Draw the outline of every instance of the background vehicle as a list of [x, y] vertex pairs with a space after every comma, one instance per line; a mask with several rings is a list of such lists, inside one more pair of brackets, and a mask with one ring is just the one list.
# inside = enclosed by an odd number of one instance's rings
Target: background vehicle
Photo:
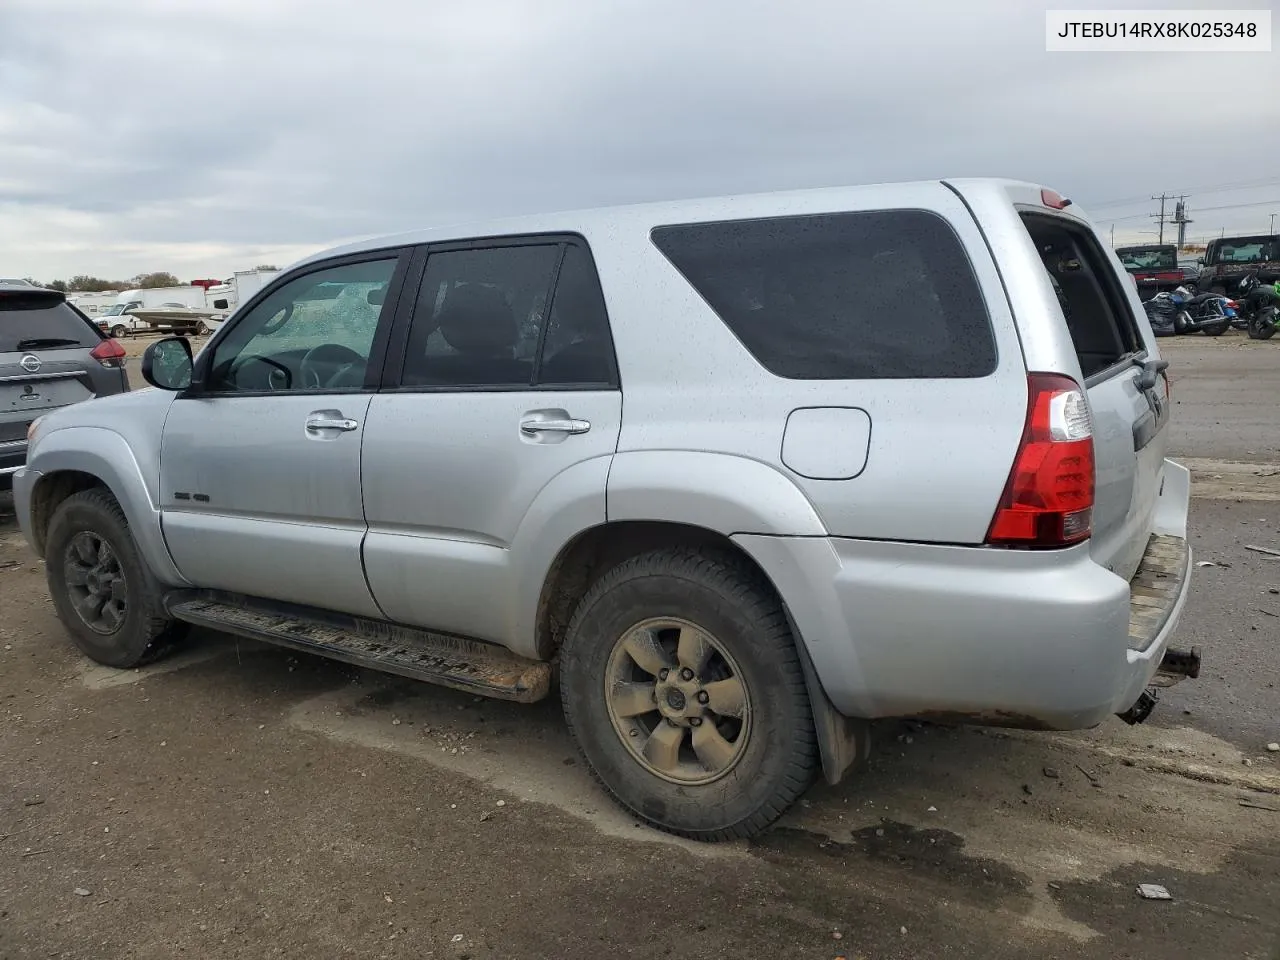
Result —
[[89, 399], [128, 391], [123, 348], [103, 336], [86, 317], [67, 304], [62, 293], [25, 284], [16, 285], [0, 282], [0, 489], [10, 488], [13, 474], [26, 462], [28, 428], [33, 420], [55, 409]]
[[1202, 332], [1209, 336], [1220, 336], [1230, 328], [1236, 316], [1235, 302], [1225, 296], [1209, 293], [1194, 295], [1185, 287], [1180, 286], [1170, 293], [1161, 293], [1142, 304], [1157, 335], [1183, 334]]
[[1202, 271], [1199, 280], [1200, 289], [1229, 295], [1243, 277], [1251, 273], [1256, 274], [1261, 283], [1271, 284], [1280, 279], [1280, 235], [1257, 235], [1214, 239], [1207, 244]]
[[185, 338], [153, 342], [142, 362], [151, 389], [48, 416], [34, 425], [30, 464], [15, 477], [15, 512], [45, 564], [55, 608], [75, 643], [98, 661], [126, 668], [157, 657], [193, 623], [482, 694], [528, 703], [549, 695], [554, 660], [566, 721], [591, 769], [625, 807], [659, 828], [710, 841], [763, 831], [822, 772], [835, 783], [866, 755], [869, 719], [910, 716], [1047, 729], [1087, 728], [1115, 713], [1137, 723], [1152, 709], [1148, 685], [1197, 673], [1199, 655], [1169, 647], [1190, 582], [1189, 471], [1164, 459], [1170, 406], [1163, 362], [1122, 270], [1086, 219], [1055, 192], [1019, 182], [961, 180], [723, 198], [541, 216], [354, 244], [299, 263], [260, 291], [194, 357]]
[[1235, 294], [1239, 315], [1249, 336], [1254, 339], [1270, 339], [1274, 334], [1280, 321], [1280, 281], [1270, 284], [1260, 283], [1257, 273], [1251, 272], [1241, 279]]
[[1185, 278], [1177, 260], [1177, 246], [1172, 244], [1138, 245], [1119, 247], [1115, 251], [1125, 269], [1135, 278], [1141, 297], [1145, 299], [1162, 292], [1167, 292], [1185, 283]]
[[[95, 318], [98, 327], [112, 336], [121, 336], [133, 333], [164, 331], [195, 332], [207, 315], [205, 289], [199, 285], [126, 290], [117, 295], [112, 306]], [[139, 311], [170, 310], [176, 309], [200, 310], [200, 315], [177, 316], [171, 314], [153, 324], [137, 315]]]

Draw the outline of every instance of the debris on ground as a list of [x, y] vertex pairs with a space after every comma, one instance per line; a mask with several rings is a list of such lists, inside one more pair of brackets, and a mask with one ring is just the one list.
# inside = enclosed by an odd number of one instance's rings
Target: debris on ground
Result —
[[1157, 884], [1144, 884], [1138, 884], [1137, 890], [1138, 894], [1146, 899], [1155, 900], [1171, 900], [1173, 899], [1169, 892], [1164, 886]]
[[1272, 742], [1268, 743], [1266, 748], [1268, 752], [1280, 752], [1280, 742]]
[[1045, 766], [1042, 772], [1045, 777], [1051, 779], [1060, 779], [1060, 773], [1055, 767]]
[[22, 801], [24, 806], [34, 806], [43, 804], [45, 802], [43, 798], [38, 796], [34, 796], [32, 797], [26, 798]]
[[1254, 545], [1245, 545], [1245, 549], [1254, 552], [1271, 557], [1280, 558], [1280, 550], [1273, 549]]
[[1219, 566], [1215, 562], [1204, 560], [1197, 562], [1197, 567], [1201, 568], [1214, 567]]
[[83, 897], [87, 897], [91, 895], [91, 891], [85, 888], [81, 887], [76, 887], [73, 892], [76, 896]]
[[1275, 807], [1244, 800], [1239, 800], [1239, 806], [1247, 808], [1261, 810], [1272, 812], [1280, 813], [1280, 807]]

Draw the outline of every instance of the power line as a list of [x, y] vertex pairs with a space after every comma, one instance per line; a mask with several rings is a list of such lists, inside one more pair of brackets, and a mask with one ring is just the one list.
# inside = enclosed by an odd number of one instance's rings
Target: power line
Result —
[[[1280, 203], [1280, 199], [1272, 199], [1263, 201], [1254, 201], [1245, 203], [1218, 205], [1206, 207], [1198, 207], [1196, 212], [1207, 212], [1219, 210], [1241, 209], [1259, 206], [1265, 206]], [[1158, 218], [1158, 215], [1141, 213], [1121, 217], [1107, 218], [1098, 218], [1095, 222], [1104, 223], [1115, 223], [1139, 219]], [[1174, 199], [1174, 195], [1168, 195], [1165, 199]], [[1158, 201], [1159, 196], [1149, 198]]]
[[[1269, 177], [1252, 180], [1232, 182], [1176, 191], [1180, 194], [1192, 195], [1199, 194], [1211, 194], [1273, 185], [1280, 182], [1280, 177]], [[1141, 196], [1086, 204], [1091, 209], [1104, 209], [1112, 207], [1144, 203], [1152, 198], [1148, 196]]]

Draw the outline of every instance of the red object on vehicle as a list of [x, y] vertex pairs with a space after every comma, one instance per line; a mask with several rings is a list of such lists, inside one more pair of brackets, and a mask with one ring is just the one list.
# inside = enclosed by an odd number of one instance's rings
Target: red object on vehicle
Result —
[[1095, 462], [1091, 417], [1084, 389], [1071, 378], [1058, 374], [1032, 373], [1028, 375], [1029, 401], [1023, 436], [1002, 498], [989, 528], [987, 544], [1003, 546], [1045, 548], [1063, 547], [1086, 540], [1091, 535], [1091, 517], [1095, 496]]
[[112, 368], [118, 368], [123, 366], [126, 355], [126, 349], [116, 339], [105, 339], [92, 350], [90, 355], [105, 367]]
[[222, 284], [225, 281], [218, 279], [199, 279], [190, 281], [190, 285], [195, 286], [199, 286], [207, 290], [209, 288], [213, 286]]
[[1042, 188], [1041, 193], [1041, 199], [1043, 204], [1048, 207], [1055, 209], [1063, 209], [1073, 202], [1057, 192], [1046, 188]]

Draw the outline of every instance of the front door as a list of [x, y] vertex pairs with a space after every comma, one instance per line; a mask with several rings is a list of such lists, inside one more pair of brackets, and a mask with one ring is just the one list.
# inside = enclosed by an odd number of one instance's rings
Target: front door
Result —
[[393, 620], [522, 647], [534, 639], [521, 625], [536, 605], [536, 580], [571, 535], [605, 520], [606, 475], [618, 441], [622, 401], [605, 307], [591, 256], [581, 239], [532, 238], [500, 245], [430, 250], [412, 311], [402, 311], [388, 362], [388, 384], [373, 400], [365, 433], [363, 486], [369, 531], [365, 544], [366, 572], [378, 604]]
[[361, 545], [366, 529], [361, 493], [361, 445], [371, 398], [381, 373], [385, 338], [401, 276], [399, 251], [384, 251], [358, 259], [317, 264], [270, 289], [202, 352], [194, 388], [174, 401], [163, 431], [160, 494], [164, 534], [177, 568], [195, 585], [370, 616], [381, 615], [367, 588], [361, 562]]

